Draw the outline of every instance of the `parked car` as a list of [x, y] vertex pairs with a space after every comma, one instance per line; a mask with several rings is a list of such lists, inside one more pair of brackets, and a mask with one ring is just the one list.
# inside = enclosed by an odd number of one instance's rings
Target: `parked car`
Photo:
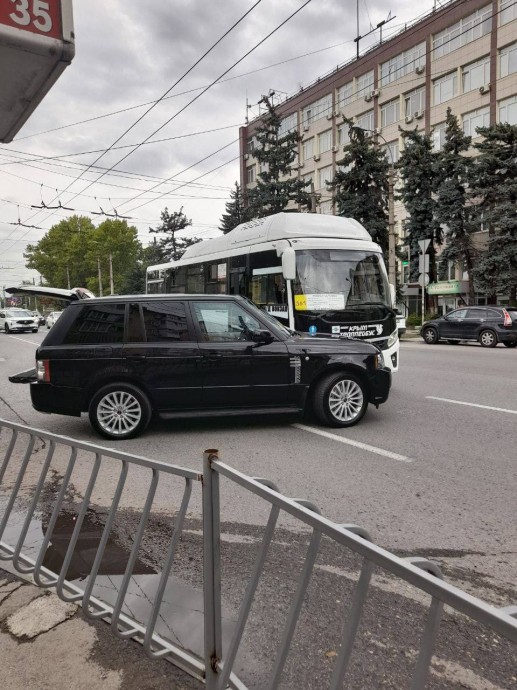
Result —
[[15, 308], [6, 309], [0, 310], [0, 328], [6, 332], [4, 333], [17, 332], [28, 332], [26, 331], [38, 332], [39, 325], [37, 318], [33, 317], [32, 313], [25, 309]]
[[46, 321], [45, 322], [45, 318], [40, 312], [36, 311], [32, 311], [31, 313], [33, 316], [34, 317], [38, 319], [38, 325], [40, 326], [45, 325]]
[[464, 307], [450, 312], [434, 320], [425, 322], [421, 329], [421, 335], [426, 343], [431, 344], [444, 340], [452, 344], [456, 344], [463, 340], [472, 340], [477, 341], [484, 347], [495, 347], [499, 342], [503, 343], [506, 347], [513, 348], [517, 346], [517, 307], [490, 306], [480, 306]]
[[61, 316], [62, 312], [63, 311], [54, 311], [49, 313], [46, 319], [47, 330], [48, 329], [49, 329], [56, 323], [57, 319]]
[[328, 426], [347, 427], [360, 422], [370, 402], [376, 406], [388, 400], [392, 374], [384, 364], [382, 352], [375, 346], [360, 340], [301, 335], [289, 330], [244, 297], [229, 295], [140, 295], [136, 296], [118, 296], [72, 301], [36, 352], [36, 370], [9, 377], [12, 382], [30, 382], [32, 405], [41, 412], [78, 416], [88, 411], [91, 424], [100, 434], [111, 439], [128, 439], [144, 431], [154, 413], [165, 419], [197, 416], [303, 412], [310, 401], [319, 421]]

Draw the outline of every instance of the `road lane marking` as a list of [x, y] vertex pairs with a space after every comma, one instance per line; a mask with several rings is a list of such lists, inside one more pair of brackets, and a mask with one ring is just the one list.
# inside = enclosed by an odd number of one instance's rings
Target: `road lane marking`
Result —
[[345, 437], [302, 424], [294, 423], [292, 426], [299, 429], [322, 436], [331, 440], [349, 445], [401, 462], [409, 463], [414, 462], [414, 459], [374, 446], [357, 441], [349, 439]]
[[36, 341], [32, 341], [22, 338], [14, 336], [10, 336], [11, 338], [24, 342], [29, 343], [32, 345], [39, 345], [40, 343]]
[[429, 399], [451, 403], [461, 405], [470, 406], [478, 408], [490, 410], [503, 412], [511, 414], [517, 414], [517, 410], [514, 410], [503, 408], [472, 403], [450, 399], [432, 396], [426, 396], [427, 399]]

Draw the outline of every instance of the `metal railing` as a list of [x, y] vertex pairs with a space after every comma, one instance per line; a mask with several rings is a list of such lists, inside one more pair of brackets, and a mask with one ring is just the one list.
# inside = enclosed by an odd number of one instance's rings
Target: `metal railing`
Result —
[[[204, 451], [202, 474], [186, 468], [125, 453], [0, 420], [0, 440], [10, 434], [0, 469], [0, 497], [4, 497], [5, 509], [0, 514], [0, 561], [10, 561], [17, 572], [31, 576], [39, 586], [55, 589], [61, 599], [81, 604], [86, 617], [108, 620], [115, 635], [123, 639], [132, 638], [140, 642], [151, 659], [166, 658], [193, 676], [204, 681], [209, 690], [246, 687], [233, 672], [281, 510], [311, 530], [310, 540], [287, 615], [273, 665], [265, 687], [275, 690], [280, 683], [320, 548], [321, 538], [325, 536], [362, 559], [359, 577], [340, 635], [340, 644], [329, 687], [338, 690], [346, 680], [361, 618], [370, 589], [373, 567], [379, 567], [431, 596], [411, 684], [413, 690], [424, 688], [429, 670], [444, 603], [511, 641], [517, 642], [517, 606], [496, 608], [443, 581], [439, 567], [425, 558], [401, 558], [374, 544], [367, 530], [352, 524], [337, 524], [323, 517], [317, 507], [307, 500], [284, 497], [271, 480], [250, 477], [222, 463], [216, 450]], [[219, 486], [222, 477], [269, 504], [269, 515], [229, 642], [223, 655], [221, 596], [221, 518]], [[194, 486], [202, 486], [202, 510], [204, 658], [157, 633], [156, 626], [168, 580], [177, 562], [175, 558], [180, 539], [185, 532], [185, 520]], [[123, 611], [129, 584], [133, 575], [157, 490], [164, 476], [185, 482], [177, 510], [169, 509], [174, 515], [165, 555], [147, 619], [143, 622]], [[149, 482], [115, 602], [109, 604], [93, 594], [108, 540], [113, 528], [130, 468], [138, 468], [149, 474]], [[118, 477], [85, 587], [68, 580], [67, 576], [100, 471], [106, 462]], [[79, 455], [83, 471], [84, 489], [59, 573], [44, 566], [44, 559], [67, 495]], [[38, 511], [57, 449], [60, 453], [59, 470], [47, 525], [36, 546], [28, 549], [27, 536]], [[11, 544], [4, 541], [4, 534], [17, 503], [28, 470], [33, 462], [37, 464], [23, 508], [23, 515]], [[44, 459], [34, 458], [36, 441], [48, 446]], [[1, 488], [8, 472], [10, 486]]]

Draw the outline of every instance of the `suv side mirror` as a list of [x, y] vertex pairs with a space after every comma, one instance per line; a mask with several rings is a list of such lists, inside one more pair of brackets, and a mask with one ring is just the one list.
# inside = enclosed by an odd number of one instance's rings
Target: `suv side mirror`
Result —
[[251, 338], [255, 343], [260, 344], [268, 344], [274, 340], [272, 333], [268, 330], [256, 330], [251, 333]]

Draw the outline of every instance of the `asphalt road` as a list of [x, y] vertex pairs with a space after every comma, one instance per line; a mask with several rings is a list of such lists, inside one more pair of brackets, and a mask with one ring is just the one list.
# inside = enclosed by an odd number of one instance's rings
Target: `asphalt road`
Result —
[[[286, 495], [312, 499], [325, 516], [342, 523], [356, 523], [368, 529], [376, 543], [401, 555], [423, 555], [439, 562], [449, 581], [496, 605], [516, 603], [517, 542], [516, 491], [517, 351], [505, 348], [485, 349], [476, 344], [428, 346], [420, 340], [402, 342], [400, 371], [395, 375], [389, 401], [377, 410], [371, 408], [360, 425], [348, 430], [326, 429], [312, 420], [255, 418], [154, 422], [143, 437], [114, 444], [97, 438], [84, 415], [82, 419], [42, 415], [30, 407], [28, 386], [10, 384], [6, 376], [32, 366], [35, 347], [46, 334], [0, 335], [0, 418], [200, 470], [203, 449], [218, 448], [224, 461], [248, 474], [271, 478]], [[246, 548], [257, 539], [265, 516], [264, 507], [230, 487], [222, 485], [222, 512], [229, 559], [247, 561]], [[503, 674], [500, 684], [489, 685], [473, 671], [456, 677], [448, 666], [434, 687], [455, 687], [484, 688], [513, 687], [514, 676]], [[286, 520], [283, 544], [290, 543], [299, 562], [305, 538]], [[340, 574], [339, 558], [332, 553], [320, 567], [328, 579]], [[321, 610], [334, 607], [333, 599], [315, 597]], [[389, 583], [385, 589], [389, 596], [397, 596], [396, 587]], [[504, 653], [498, 660], [498, 668], [505, 668]], [[323, 592], [337, 583], [326, 581]], [[192, 516], [192, 532], [196, 533], [196, 518]], [[486, 650], [486, 658], [493, 657], [493, 650]], [[475, 647], [474, 655], [485, 656]]]

